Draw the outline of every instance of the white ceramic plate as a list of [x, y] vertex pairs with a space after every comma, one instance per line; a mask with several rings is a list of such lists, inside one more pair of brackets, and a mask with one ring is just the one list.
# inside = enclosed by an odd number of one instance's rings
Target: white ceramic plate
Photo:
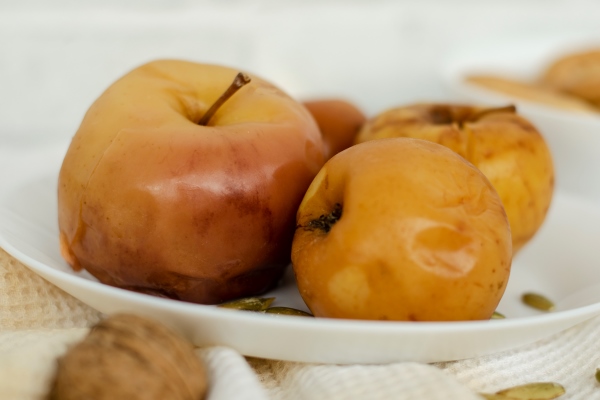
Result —
[[600, 170], [600, 158], [597, 153], [600, 148], [600, 115], [576, 113], [522, 100], [485, 89], [465, 81], [465, 77], [473, 73], [482, 73], [528, 80], [538, 77], [543, 69], [552, 61], [558, 57], [571, 52], [600, 46], [600, 31], [595, 34], [585, 33], [546, 35], [525, 37], [521, 36], [509, 37], [455, 49], [444, 64], [441, 74], [444, 84], [458, 99], [474, 103], [497, 105], [516, 104], [519, 111], [538, 127], [545, 136], [554, 156], [558, 186], [562, 189], [600, 201], [600, 179], [594, 177]]
[[[103, 313], [134, 312], [157, 318], [179, 330], [198, 345], [227, 345], [249, 356], [309, 362], [342, 363], [383, 363], [408, 360], [430, 362], [469, 358], [509, 349], [535, 341], [570, 327], [600, 313], [600, 270], [597, 265], [600, 258], [600, 207], [583, 198], [557, 193], [547, 222], [535, 240], [515, 260], [507, 291], [498, 309], [509, 318], [504, 320], [444, 323], [376, 322], [265, 315], [186, 303], [139, 294], [103, 285], [87, 274], [75, 274], [60, 257], [57, 229], [56, 179], [58, 166], [45, 167], [5, 189], [0, 199], [0, 246], [44, 278]], [[558, 311], [548, 314], [529, 309], [520, 302], [520, 295], [525, 291], [536, 291], [547, 295], [557, 303]], [[277, 297], [276, 304], [305, 309], [290, 272], [279, 289], [269, 294]]]

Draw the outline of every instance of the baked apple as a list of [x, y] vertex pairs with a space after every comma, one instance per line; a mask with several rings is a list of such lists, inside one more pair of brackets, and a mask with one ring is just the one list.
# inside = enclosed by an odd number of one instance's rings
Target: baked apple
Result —
[[345, 100], [339, 99], [321, 99], [317, 100], [306, 101], [303, 103], [314, 117], [322, 134], [325, 147], [325, 156], [327, 160], [339, 152], [353, 145], [355, 137], [363, 124], [366, 120], [364, 113], [355, 105]]
[[597, 107], [600, 107], [600, 49], [590, 49], [590, 50], [572, 53], [559, 58], [546, 68], [542, 76], [541, 81], [559, 90], [587, 101]]
[[311, 184], [299, 208], [292, 250], [292, 262], [301, 296], [314, 315], [320, 317], [379, 320], [424, 321], [445, 321], [490, 319], [505, 290], [511, 266], [511, 240], [509, 224], [499, 196], [486, 177], [476, 168], [456, 153], [441, 145], [423, 140], [403, 138], [392, 138], [371, 141], [353, 146], [331, 158], [323, 167]]
[[357, 137], [357, 143], [380, 138], [393, 137], [408, 137], [428, 140], [445, 146], [453, 150], [480, 169], [492, 183], [503, 202], [512, 229], [513, 252], [518, 252], [534, 235], [542, 224], [550, 206], [554, 187], [554, 170], [551, 154], [543, 136], [529, 121], [517, 114], [514, 107], [489, 108], [466, 105], [444, 104], [417, 104], [389, 110], [378, 115], [366, 123]]
[[220, 95], [228, 88], [237, 71], [225, 67], [174, 60], [162, 60], [149, 63], [133, 70], [110, 86], [88, 110], [65, 155], [58, 181], [58, 206], [61, 253], [74, 270], [85, 269], [106, 284], [184, 301], [211, 304], [263, 292], [276, 285], [289, 261], [297, 208], [308, 186], [324, 162], [322, 140], [316, 123], [305, 107], [265, 80], [253, 75], [237, 86], [242, 88], [228, 100]]

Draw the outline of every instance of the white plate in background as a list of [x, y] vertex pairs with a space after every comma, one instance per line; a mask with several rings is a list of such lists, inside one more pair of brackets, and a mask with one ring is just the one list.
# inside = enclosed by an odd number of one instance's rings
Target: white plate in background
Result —
[[[307, 362], [340, 363], [384, 363], [400, 361], [434, 362], [476, 357], [518, 347], [546, 337], [600, 314], [600, 245], [600, 206], [586, 198], [557, 193], [547, 220], [539, 234], [519, 255], [515, 261], [507, 289], [498, 310], [508, 316], [506, 320], [425, 323], [384, 321], [378, 322], [266, 315], [187, 303], [145, 295], [107, 286], [98, 282], [88, 274], [74, 273], [60, 257], [58, 237], [56, 187], [58, 165], [48, 165], [31, 172], [28, 177], [5, 187], [0, 198], [0, 246], [41, 276], [82, 301], [104, 313], [133, 312], [159, 319], [177, 329], [199, 346], [219, 344], [229, 346], [248, 356]], [[268, 294], [278, 298], [274, 304], [306, 309], [296, 289], [292, 274], [288, 273], [281, 287]], [[559, 305], [556, 312], [546, 314], [528, 308], [521, 303], [520, 296], [525, 291], [537, 291], [553, 299]]]
[[478, 104], [503, 105], [509, 103], [516, 104], [519, 112], [537, 126], [547, 140], [554, 157], [557, 181], [557, 185], [559, 189], [590, 198], [600, 202], [600, 136], [600, 115], [578, 113], [532, 102], [492, 91], [465, 81], [466, 76], [475, 73], [503, 76], [517, 79], [532, 80], [539, 76], [545, 67], [555, 59], [568, 53], [591, 48], [600, 48], [600, 31], [596, 34], [564, 34], [524, 37], [518, 36], [476, 44], [454, 50], [445, 63], [441, 72], [443, 82], [450, 92], [460, 100]]

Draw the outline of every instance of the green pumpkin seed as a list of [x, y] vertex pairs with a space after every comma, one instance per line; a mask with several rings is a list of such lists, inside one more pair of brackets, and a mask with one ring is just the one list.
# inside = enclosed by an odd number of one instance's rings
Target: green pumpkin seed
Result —
[[544, 296], [536, 293], [526, 293], [522, 295], [522, 301], [527, 305], [533, 308], [543, 311], [553, 311], [555, 306], [554, 307], [554, 303]]
[[261, 312], [266, 310], [276, 298], [272, 297], [266, 298], [252, 297], [235, 300], [221, 304], [218, 307], [233, 309], [248, 311]]
[[512, 397], [509, 397], [502, 395], [494, 393], [495, 394], [483, 393], [479, 393], [484, 399], [489, 400], [519, 400]]
[[598, 383], [600, 383], [600, 368], [597, 368], [596, 370], [595, 377]]
[[313, 315], [309, 313], [299, 310], [293, 308], [285, 307], [270, 307], [265, 310], [265, 313], [269, 314], [280, 315], [302, 316], [305, 317], [313, 317]]
[[491, 319], [505, 319], [506, 317], [502, 314], [496, 311], [494, 311], [494, 313], [492, 315]]
[[551, 400], [557, 398], [565, 393], [565, 390], [563, 386], [557, 383], [551, 382], [536, 382], [538, 383], [533, 383], [521, 385], [509, 388], [496, 392], [496, 395], [500, 395], [506, 398], [524, 400]]

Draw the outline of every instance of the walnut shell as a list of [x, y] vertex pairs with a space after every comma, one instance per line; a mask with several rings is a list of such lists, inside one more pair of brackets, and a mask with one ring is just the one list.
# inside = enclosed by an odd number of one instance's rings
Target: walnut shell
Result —
[[204, 398], [207, 386], [206, 371], [201, 361], [194, 353], [193, 345], [158, 322], [131, 314], [118, 314], [104, 320], [94, 326], [86, 338], [70, 349], [58, 362], [58, 370], [49, 395], [49, 399], [69, 400], [74, 399], [149, 399], [198, 400]]

